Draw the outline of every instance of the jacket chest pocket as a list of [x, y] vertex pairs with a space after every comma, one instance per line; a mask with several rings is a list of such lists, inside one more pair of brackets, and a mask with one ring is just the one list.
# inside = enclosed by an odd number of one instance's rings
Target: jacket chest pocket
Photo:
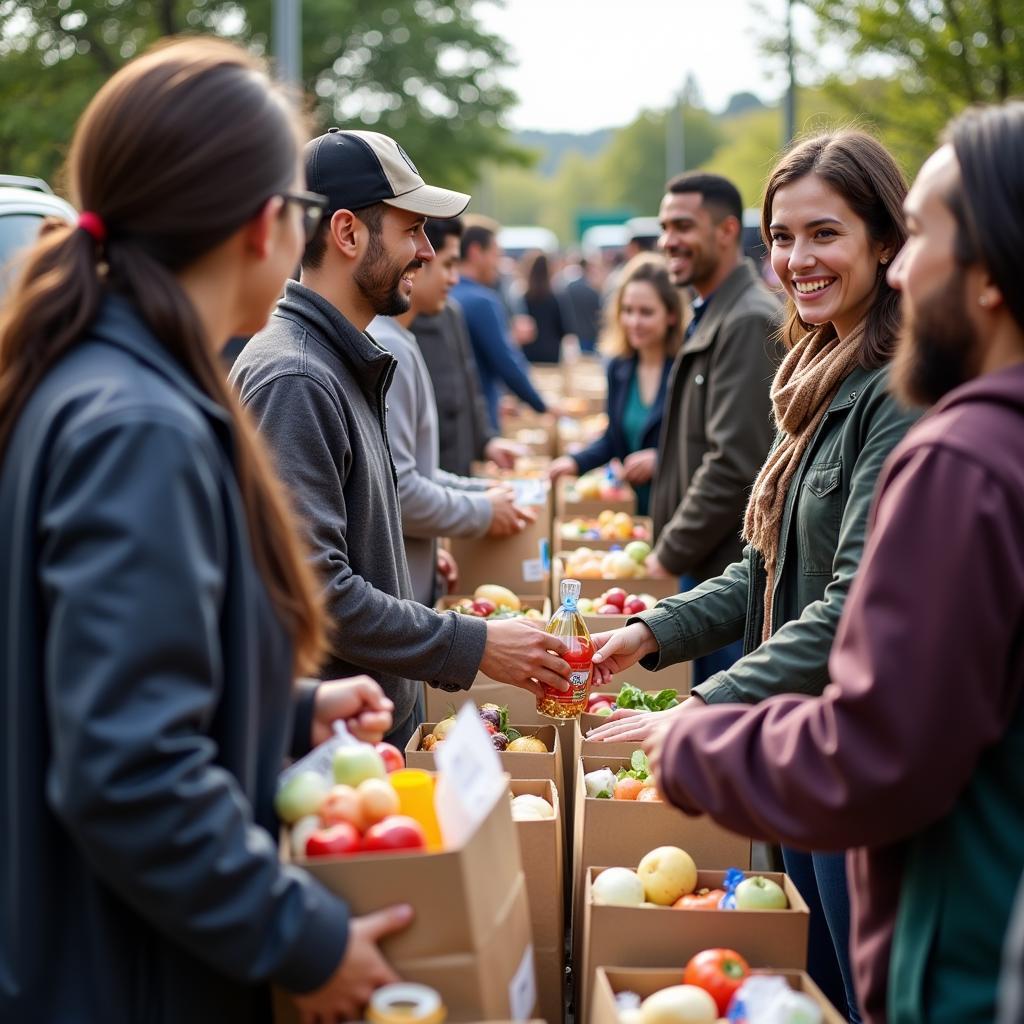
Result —
[[797, 500], [796, 516], [798, 564], [805, 575], [832, 575], [834, 558], [838, 543], [843, 510], [842, 467], [840, 462], [813, 465], [806, 471]]
[[698, 359], [687, 371], [684, 428], [687, 439], [703, 443], [706, 439], [707, 396], [708, 389], [706, 361]]

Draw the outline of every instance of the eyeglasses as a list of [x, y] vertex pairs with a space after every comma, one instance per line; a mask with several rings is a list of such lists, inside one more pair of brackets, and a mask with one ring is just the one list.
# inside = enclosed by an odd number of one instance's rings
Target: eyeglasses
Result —
[[286, 202], [293, 202], [299, 205], [302, 210], [305, 239], [307, 245], [316, 234], [326, 212], [329, 202], [326, 196], [309, 192], [282, 192], [277, 195]]

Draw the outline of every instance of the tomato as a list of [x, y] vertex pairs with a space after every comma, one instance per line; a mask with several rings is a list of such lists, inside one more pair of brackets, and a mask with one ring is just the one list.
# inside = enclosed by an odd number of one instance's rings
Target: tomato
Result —
[[361, 844], [359, 832], [351, 823], [342, 822], [314, 831], [308, 838], [306, 845], [306, 855], [311, 858], [320, 856], [341, 855], [358, 852]]
[[709, 890], [705, 888], [679, 898], [672, 906], [676, 909], [699, 910], [717, 910], [719, 902], [725, 894], [724, 889], [713, 889]]
[[627, 777], [617, 781], [613, 796], [614, 800], [631, 800], [635, 801], [644, 787], [642, 781], [627, 776]]
[[394, 815], [386, 818], [371, 827], [363, 837], [362, 850], [369, 852], [383, 852], [422, 849], [426, 848], [426, 836], [422, 827], [415, 819], [401, 815]]
[[394, 745], [382, 741], [376, 744], [375, 748], [377, 752], [382, 758], [384, 762], [386, 772], [388, 773], [405, 767], [404, 755]]
[[683, 983], [699, 986], [709, 993], [715, 1001], [720, 1014], [725, 1014], [734, 993], [741, 985], [749, 973], [749, 966], [742, 956], [733, 950], [720, 948], [713, 948], [702, 951], [692, 958], [686, 966], [683, 977]]

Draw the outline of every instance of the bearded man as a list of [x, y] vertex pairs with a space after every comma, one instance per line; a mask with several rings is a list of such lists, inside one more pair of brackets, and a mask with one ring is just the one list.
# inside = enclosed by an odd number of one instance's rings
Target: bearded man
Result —
[[414, 602], [405, 550], [395, 468], [387, 433], [387, 396], [396, 368], [396, 358], [365, 332], [374, 316], [398, 316], [409, 310], [413, 273], [436, 255], [423, 230], [427, 216], [452, 217], [464, 211], [470, 196], [426, 184], [399, 143], [376, 132], [331, 130], [304, 147], [307, 186], [327, 199], [327, 214], [303, 257], [300, 282], [290, 281], [267, 326], [249, 342], [233, 366], [231, 378], [265, 438], [307, 530], [314, 567], [326, 586], [326, 605], [334, 625], [333, 654], [322, 670], [326, 679], [366, 672], [377, 679], [394, 705], [391, 741], [402, 748], [419, 724], [420, 680], [447, 690], [468, 689], [479, 670], [494, 679], [540, 693], [540, 683], [567, 690], [568, 663], [557, 656], [567, 645], [521, 620], [486, 621], [450, 612], [441, 614]]

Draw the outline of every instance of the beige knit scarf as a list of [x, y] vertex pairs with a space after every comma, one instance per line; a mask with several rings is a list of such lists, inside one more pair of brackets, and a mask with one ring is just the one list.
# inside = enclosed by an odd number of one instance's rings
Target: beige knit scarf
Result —
[[788, 490], [805, 452], [839, 385], [857, 365], [864, 327], [862, 322], [843, 340], [834, 337], [824, 342], [819, 331], [812, 332], [799, 341], [784, 359], [772, 384], [771, 395], [776, 423], [783, 437], [770, 455], [757, 476], [745, 514], [744, 536], [764, 557], [767, 578], [764, 602], [765, 608], [762, 642], [770, 637], [774, 577], [780, 542], [780, 529]]

